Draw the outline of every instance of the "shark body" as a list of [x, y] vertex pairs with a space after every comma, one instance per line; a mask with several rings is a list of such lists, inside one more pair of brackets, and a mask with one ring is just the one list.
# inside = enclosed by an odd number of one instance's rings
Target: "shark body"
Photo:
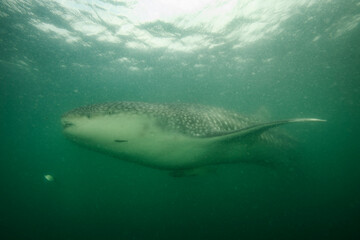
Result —
[[71, 140], [86, 147], [111, 155], [118, 158], [155, 168], [174, 170], [192, 169], [208, 165], [239, 162], [256, 163], [274, 163], [279, 156], [287, 156], [286, 151], [289, 147], [291, 140], [288, 136], [273, 129], [285, 124], [303, 122], [317, 122], [325, 120], [313, 118], [301, 118], [261, 123], [253, 118], [220, 108], [201, 105], [187, 104], [161, 104], [137, 102], [115, 102], [109, 103], [90, 105], [77, 108], [64, 114], [61, 119], [64, 134]]

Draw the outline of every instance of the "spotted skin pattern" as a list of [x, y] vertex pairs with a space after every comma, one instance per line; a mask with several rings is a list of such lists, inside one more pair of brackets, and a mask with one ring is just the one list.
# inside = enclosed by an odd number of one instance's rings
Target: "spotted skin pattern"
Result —
[[90, 118], [97, 115], [109, 115], [123, 113], [138, 115], [138, 114], [142, 114], [150, 116], [156, 119], [159, 126], [167, 130], [176, 131], [191, 137], [209, 137], [221, 135], [226, 132], [230, 132], [239, 129], [247, 127], [255, 123], [255, 119], [243, 116], [237, 113], [219, 108], [195, 104], [185, 104], [181, 103], [163, 104], [150, 103], [132, 102], [112, 102], [114, 103], [109, 103], [89, 105], [77, 108], [65, 114], [64, 117], [71, 115], [86, 116]]
[[246, 116], [220, 108], [195, 104], [173, 103], [168, 104], [136, 102], [113, 102], [83, 106], [70, 111], [63, 115], [61, 121], [63, 125], [64, 134], [71, 140], [92, 149], [103, 152], [118, 158], [155, 168], [173, 170], [198, 168], [207, 165], [242, 162], [246, 163], [269, 164], [284, 162], [296, 156], [292, 150], [296, 143], [289, 135], [277, 127], [285, 124], [299, 122], [323, 122], [324, 120], [312, 118], [302, 118], [265, 122], [257, 120], [254, 116]]

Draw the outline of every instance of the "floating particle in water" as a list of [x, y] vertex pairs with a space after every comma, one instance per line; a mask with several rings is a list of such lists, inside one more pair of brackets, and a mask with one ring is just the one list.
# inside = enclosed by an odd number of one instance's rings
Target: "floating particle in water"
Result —
[[47, 181], [51, 182], [54, 181], [54, 177], [52, 175], [46, 174], [48, 175], [44, 175], [44, 177]]

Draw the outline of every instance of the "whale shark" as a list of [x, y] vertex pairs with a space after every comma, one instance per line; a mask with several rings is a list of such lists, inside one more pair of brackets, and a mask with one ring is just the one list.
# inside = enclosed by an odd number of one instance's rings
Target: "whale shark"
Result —
[[210, 165], [230, 163], [254, 163], [258, 164], [275, 163], [281, 158], [290, 158], [290, 150], [294, 141], [286, 132], [280, 131], [279, 127], [287, 124], [307, 122], [322, 122], [326, 120], [314, 118], [300, 118], [272, 121], [261, 121], [252, 116], [248, 116], [222, 108], [196, 104], [174, 103], [117, 102], [88, 105], [76, 108], [62, 115], [61, 120], [64, 135], [70, 140], [88, 148], [108, 154], [117, 158], [154, 168], [170, 170], [179, 170], [194, 169]]

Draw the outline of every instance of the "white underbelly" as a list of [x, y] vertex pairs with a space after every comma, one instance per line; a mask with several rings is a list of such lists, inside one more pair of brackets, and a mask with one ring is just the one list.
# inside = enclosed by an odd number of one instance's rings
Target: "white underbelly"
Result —
[[104, 143], [104, 145], [98, 145], [99, 148], [104, 150], [114, 156], [139, 163], [145, 165], [147, 165], [159, 168], [187, 168], [201, 165], [208, 153], [208, 148], [201, 140], [180, 135], [172, 134], [174, 135], [146, 136], [136, 139], [130, 139], [126, 142], [120, 142]]
[[180, 168], [189, 168], [200, 165], [206, 160], [209, 148], [205, 139], [191, 137], [174, 131], [168, 131], [161, 128], [153, 120], [143, 116], [132, 116], [128, 117], [120, 116], [105, 116], [100, 118], [88, 120], [83, 118], [81, 122], [77, 122], [75, 127], [66, 133], [74, 140], [81, 144], [124, 160], [130, 161], [158, 168], [165, 168], [169, 169]]

